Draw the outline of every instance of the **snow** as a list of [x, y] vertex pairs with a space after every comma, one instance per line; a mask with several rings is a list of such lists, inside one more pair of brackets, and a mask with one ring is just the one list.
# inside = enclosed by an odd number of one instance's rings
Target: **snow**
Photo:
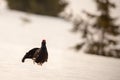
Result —
[[[45, 16], [41, 16], [23, 13], [23, 12], [12, 11], [7, 9], [8, 8], [1, 8], [0, 17], [0, 68], [0, 79], [3, 80], [119, 80], [120, 78], [120, 61], [119, 59], [109, 58], [98, 56], [85, 54], [84, 55], [82, 51], [78, 53], [70, 48], [72, 46], [79, 41], [78, 39], [78, 35], [72, 34], [70, 30], [72, 26], [70, 23], [63, 21], [65, 20]], [[34, 47], [40, 47], [42, 39], [46, 39], [47, 43], [48, 53], [49, 51], [49, 57], [48, 62], [43, 64], [43, 66], [37, 65], [38, 64], [33, 64], [33, 60], [26, 60], [25, 63], [22, 63], [21, 60], [25, 53], [29, 50]], [[24, 19], [28, 20], [28, 22], [25, 22]]]

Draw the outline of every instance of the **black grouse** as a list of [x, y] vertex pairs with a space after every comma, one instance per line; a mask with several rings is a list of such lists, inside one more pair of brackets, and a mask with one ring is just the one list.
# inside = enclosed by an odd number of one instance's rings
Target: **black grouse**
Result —
[[48, 53], [46, 45], [46, 40], [42, 40], [41, 47], [42, 48], [34, 48], [27, 52], [24, 56], [22, 60], [23, 63], [25, 60], [26, 59], [31, 59], [38, 64], [42, 65], [45, 61], [46, 63], [48, 58]]

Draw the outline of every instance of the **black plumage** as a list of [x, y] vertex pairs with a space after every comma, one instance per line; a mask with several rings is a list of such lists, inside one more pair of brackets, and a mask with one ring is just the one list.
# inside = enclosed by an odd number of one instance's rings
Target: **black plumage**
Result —
[[42, 40], [41, 47], [42, 48], [34, 48], [27, 52], [24, 56], [22, 60], [23, 63], [25, 60], [26, 59], [33, 59], [34, 63], [35, 61], [36, 63], [41, 65], [45, 62], [47, 62], [48, 57], [48, 53], [46, 45], [46, 41], [44, 40]]
[[37, 50], [40, 48], [34, 48], [32, 49], [25, 54], [22, 60], [22, 62], [26, 62], [25, 61], [26, 58], [31, 59], [32, 59], [34, 54], [36, 51]]

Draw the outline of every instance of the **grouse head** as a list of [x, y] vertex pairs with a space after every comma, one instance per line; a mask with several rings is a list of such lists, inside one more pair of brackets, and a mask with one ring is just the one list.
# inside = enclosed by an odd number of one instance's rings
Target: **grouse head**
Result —
[[42, 46], [45, 46], [46, 44], [46, 40], [44, 40], [46, 39], [42, 40]]

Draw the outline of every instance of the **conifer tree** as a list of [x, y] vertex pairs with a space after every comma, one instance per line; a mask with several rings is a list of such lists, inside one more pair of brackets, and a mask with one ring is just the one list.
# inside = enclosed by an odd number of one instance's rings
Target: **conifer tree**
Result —
[[84, 46], [86, 46], [85, 51], [88, 53], [100, 55], [109, 56], [120, 57], [120, 50], [117, 46], [119, 45], [119, 41], [120, 41], [118, 37], [120, 37], [120, 30], [119, 25], [115, 24], [116, 18], [113, 18], [111, 15], [111, 9], [116, 8], [116, 5], [112, 2], [109, 1], [111, 0], [94, 0], [96, 4], [97, 8], [97, 12], [98, 10], [99, 14], [93, 14], [86, 11], [83, 12], [87, 15], [89, 21], [87, 21], [83, 19], [79, 19], [77, 18], [74, 22], [74, 26], [73, 31], [78, 32], [81, 34], [82, 34], [82, 38], [84, 38], [84, 42], [80, 43], [75, 46], [75, 48], [79, 50], [80, 49]]
[[9, 8], [11, 9], [23, 11], [32, 13], [46, 15], [53, 16], [57, 17], [60, 12], [62, 12], [67, 5], [68, 3], [66, 1], [62, 0], [7, 0]]

